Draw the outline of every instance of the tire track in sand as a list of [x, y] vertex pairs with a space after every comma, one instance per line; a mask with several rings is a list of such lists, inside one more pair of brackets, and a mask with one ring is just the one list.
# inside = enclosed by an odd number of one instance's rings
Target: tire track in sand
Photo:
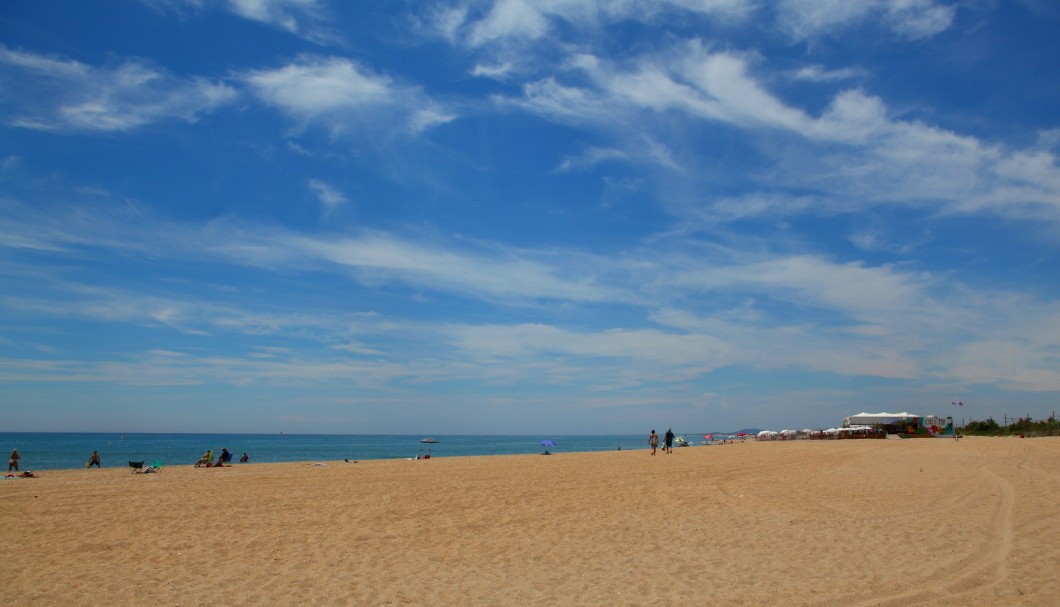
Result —
[[1001, 587], [1007, 578], [1009, 557], [1012, 549], [1014, 533], [1014, 512], [1016, 492], [1012, 483], [987, 468], [985, 463], [978, 468], [979, 473], [985, 476], [997, 487], [999, 499], [992, 519], [993, 523], [990, 534], [983, 540], [982, 547], [970, 561], [958, 560], [943, 568], [933, 575], [933, 579], [945, 578], [950, 581], [938, 589], [926, 590], [926, 584], [905, 592], [884, 597], [875, 597], [854, 603], [853, 607], [876, 607], [905, 606], [917, 604], [935, 604], [946, 599], [952, 600], [960, 596], [974, 592], [978, 594], [988, 589]]

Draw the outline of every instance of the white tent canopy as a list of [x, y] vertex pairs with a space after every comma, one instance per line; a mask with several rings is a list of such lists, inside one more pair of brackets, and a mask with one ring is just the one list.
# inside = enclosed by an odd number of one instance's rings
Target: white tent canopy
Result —
[[908, 412], [894, 413], [883, 412], [879, 413], [868, 413], [864, 412], [844, 418], [843, 427], [849, 427], [855, 425], [889, 424], [900, 420], [919, 416]]

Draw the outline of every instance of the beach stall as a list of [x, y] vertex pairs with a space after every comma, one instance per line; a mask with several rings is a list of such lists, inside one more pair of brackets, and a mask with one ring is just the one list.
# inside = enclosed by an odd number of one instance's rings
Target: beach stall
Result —
[[885, 412], [875, 413], [862, 412], [848, 417], [843, 420], [842, 426], [847, 428], [860, 425], [871, 426], [881, 424], [886, 425], [913, 418], [920, 417], [915, 414], [906, 412], [896, 413], [889, 413]]
[[880, 412], [882, 413], [861, 413], [845, 418], [843, 424], [843, 428], [863, 427], [867, 426], [879, 430], [881, 434], [891, 434], [906, 438], [938, 438], [954, 436], [954, 427], [952, 417], [930, 416], [921, 416], [907, 412], [897, 413]]

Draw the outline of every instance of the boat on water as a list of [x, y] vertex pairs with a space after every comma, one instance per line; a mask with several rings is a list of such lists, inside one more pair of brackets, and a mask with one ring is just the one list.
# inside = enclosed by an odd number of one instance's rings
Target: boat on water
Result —
[[679, 447], [685, 447], [689, 446], [689, 443], [685, 437], [682, 435], [680, 436], [676, 436], [673, 440], [673, 445]]
[[422, 443], [435, 444], [439, 442], [437, 439], [429, 437], [420, 440], [419, 442]]

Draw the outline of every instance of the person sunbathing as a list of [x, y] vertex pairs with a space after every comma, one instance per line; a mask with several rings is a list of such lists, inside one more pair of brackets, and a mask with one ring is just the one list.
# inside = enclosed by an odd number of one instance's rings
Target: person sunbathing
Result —
[[209, 450], [195, 463], [195, 467], [211, 467], [211, 463], [213, 459], [212, 455], [212, 450]]

